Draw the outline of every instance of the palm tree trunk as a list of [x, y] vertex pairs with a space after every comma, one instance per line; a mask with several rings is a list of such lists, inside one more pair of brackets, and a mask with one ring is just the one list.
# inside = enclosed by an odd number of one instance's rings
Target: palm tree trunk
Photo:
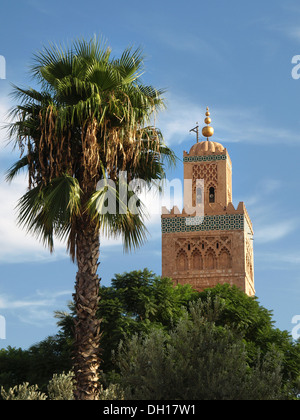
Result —
[[78, 271], [76, 277], [74, 300], [76, 311], [75, 330], [74, 369], [76, 385], [74, 396], [76, 400], [98, 400], [99, 382], [98, 372], [100, 363], [99, 347], [100, 337], [100, 321], [97, 317], [97, 312], [99, 301], [99, 293], [100, 279], [97, 275], [98, 262], [100, 245], [99, 232], [95, 227], [91, 221], [83, 217], [79, 223], [77, 231], [77, 255]]

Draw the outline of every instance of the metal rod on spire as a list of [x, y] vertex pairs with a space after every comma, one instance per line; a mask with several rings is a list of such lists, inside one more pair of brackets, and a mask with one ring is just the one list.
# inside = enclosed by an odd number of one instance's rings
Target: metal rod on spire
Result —
[[196, 133], [197, 143], [199, 142], [199, 130], [198, 121], [196, 124], [198, 125], [189, 131], [191, 132], [195, 132]]

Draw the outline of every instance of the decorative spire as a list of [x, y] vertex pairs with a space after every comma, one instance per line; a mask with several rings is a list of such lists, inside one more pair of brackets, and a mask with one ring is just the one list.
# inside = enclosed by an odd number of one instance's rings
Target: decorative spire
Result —
[[214, 128], [208, 125], [212, 122], [211, 121], [209, 109], [207, 106], [206, 111], [206, 117], [204, 121], [207, 125], [202, 130], [202, 135], [208, 139], [206, 140], [209, 140], [209, 136], [210, 138], [214, 133]]

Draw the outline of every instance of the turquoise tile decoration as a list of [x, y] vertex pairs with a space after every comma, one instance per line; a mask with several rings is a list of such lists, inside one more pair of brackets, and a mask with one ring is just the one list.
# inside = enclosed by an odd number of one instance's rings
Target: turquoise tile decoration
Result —
[[194, 162], [205, 161], [209, 161], [226, 160], [228, 156], [224, 155], [209, 155], [207, 156], [193, 156], [185, 157], [183, 158], [183, 162]]
[[161, 220], [162, 233], [194, 232], [197, 231], [224, 230], [244, 230], [244, 223], [245, 223], [243, 214], [226, 214], [224, 215], [219, 215], [199, 217], [163, 217]]

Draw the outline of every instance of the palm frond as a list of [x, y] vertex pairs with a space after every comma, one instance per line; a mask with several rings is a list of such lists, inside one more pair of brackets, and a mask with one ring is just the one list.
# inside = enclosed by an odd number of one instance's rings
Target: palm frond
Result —
[[10, 169], [6, 172], [6, 178], [5, 178], [7, 182], [12, 182], [13, 179], [18, 175], [20, 171], [25, 169], [28, 164], [28, 156], [25, 156], [23, 157], [12, 165]]
[[40, 187], [35, 187], [22, 196], [19, 201], [17, 206], [18, 212], [18, 224], [22, 227], [26, 228], [28, 233], [29, 231], [31, 233], [46, 246], [49, 247], [51, 253], [53, 250], [53, 224], [48, 222], [47, 214], [45, 210], [44, 205], [43, 193]]
[[57, 178], [53, 179], [49, 185], [44, 189], [44, 193], [45, 207], [47, 207], [49, 219], [56, 220], [63, 224], [70, 221], [73, 215], [79, 215], [80, 211], [81, 191], [78, 181], [74, 178], [66, 174], [64, 176]]
[[122, 84], [126, 85], [131, 84], [136, 80], [140, 78], [144, 72], [143, 65], [144, 56], [141, 48], [137, 48], [134, 52], [131, 47], [126, 49], [122, 54], [120, 59], [115, 59], [113, 62], [114, 68], [116, 68], [120, 74], [122, 78]]
[[48, 103], [52, 101], [53, 100], [51, 95], [48, 91], [44, 91], [40, 92], [34, 89], [30, 88], [29, 89], [21, 88], [13, 84], [12, 86], [13, 88], [12, 92], [10, 95], [13, 99], [17, 101], [21, 104], [25, 104], [27, 105], [30, 103], [34, 104], [35, 103]]
[[93, 37], [88, 41], [81, 39], [76, 40], [73, 45], [75, 55], [83, 58], [86, 62], [90, 63], [91, 61], [108, 63], [110, 56], [111, 52], [111, 48], [107, 46], [107, 42], [104, 38], [100, 37]]
[[47, 246], [49, 246], [51, 253], [53, 249], [53, 237], [54, 233], [59, 239], [64, 239], [70, 231], [70, 226], [74, 215], [79, 215], [80, 211], [80, 207], [81, 191], [79, 186], [77, 180], [67, 175], [55, 179], [47, 186], [40, 185], [30, 190], [24, 195], [20, 199], [17, 206], [18, 210], [18, 224], [27, 229], [27, 231], [33, 234]]
[[74, 55], [72, 48], [52, 43], [49, 43], [48, 47], [45, 46], [42, 50], [34, 55], [34, 61], [31, 67], [31, 71], [33, 76], [41, 83], [44, 88], [55, 89], [56, 80], [58, 80], [71, 74], [72, 74], [73, 63]]
[[121, 232], [122, 242], [123, 240], [124, 251], [127, 252], [140, 247], [146, 242], [148, 233], [146, 226], [140, 216], [129, 212], [125, 215], [119, 215], [114, 222], [114, 224], [118, 232]]
[[[50, 44], [35, 55], [31, 70], [33, 77], [40, 84], [41, 90], [14, 86], [13, 95], [18, 104], [11, 111], [12, 122], [9, 127], [9, 136], [25, 155], [7, 171], [7, 181], [11, 181], [23, 168], [28, 170], [30, 191], [21, 198], [19, 204], [19, 223], [43, 239], [49, 246], [53, 247], [53, 235], [68, 239], [70, 255], [75, 255], [76, 233], [78, 217], [88, 212], [91, 222], [108, 235], [122, 235], [126, 249], [144, 242], [147, 230], [144, 223], [146, 212], [141, 202], [134, 211], [114, 190], [108, 182], [103, 191], [95, 191], [96, 183], [107, 176], [116, 180], [120, 171], [127, 170], [130, 181], [136, 177], [144, 179], [149, 187], [155, 182], [160, 186], [160, 181], [165, 178], [165, 167], [175, 163], [176, 156], [164, 143], [161, 132], [150, 124], [156, 112], [164, 107], [163, 91], [141, 83], [140, 79], [144, 69], [144, 57], [141, 49], [127, 48], [119, 59], [111, 58], [111, 50], [103, 39], [95, 37], [88, 41], [78, 40], [69, 46]], [[116, 211], [109, 213], [104, 210], [113, 196], [116, 200]], [[127, 199], [138, 202], [135, 192], [127, 189]]]
[[86, 206], [88, 212], [92, 220], [95, 221], [100, 231], [107, 237], [122, 237], [124, 246], [127, 251], [132, 248], [136, 248], [142, 245], [146, 239], [147, 233], [148, 232], [143, 220], [147, 215], [146, 209], [134, 191], [131, 190], [126, 182], [122, 181], [122, 186], [104, 178], [102, 185], [90, 198]]

